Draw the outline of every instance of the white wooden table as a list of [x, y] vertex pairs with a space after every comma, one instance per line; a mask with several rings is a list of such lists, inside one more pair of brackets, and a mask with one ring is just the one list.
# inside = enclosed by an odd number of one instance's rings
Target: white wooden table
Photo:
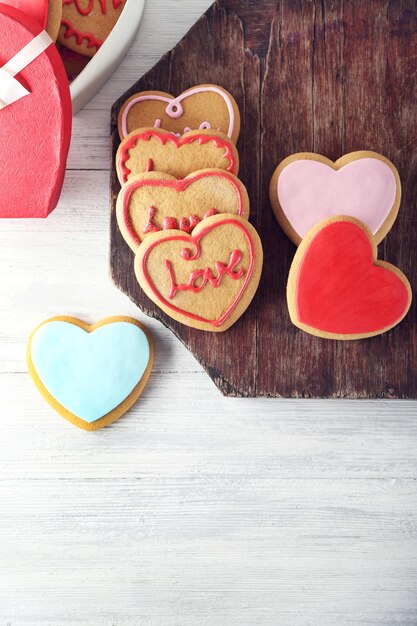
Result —
[[[141, 315], [133, 304], [112, 285], [108, 276], [108, 224], [109, 112], [111, 103], [181, 37], [208, 5], [210, 0], [148, 0], [144, 22], [133, 47], [114, 78], [77, 117], [64, 192], [59, 207], [47, 221], [1, 221], [0, 228], [0, 626], [18, 626], [267, 625], [322, 626], [417, 625], [417, 404], [410, 402], [236, 400], [223, 398], [193, 358], [166, 329]], [[112, 314], [134, 315], [149, 324], [156, 339], [156, 362], [147, 390], [130, 413], [111, 427], [93, 434], [80, 431], [59, 417], [47, 406], [29, 380], [25, 363], [25, 342], [33, 326], [55, 314], [71, 314], [92, 322]]]

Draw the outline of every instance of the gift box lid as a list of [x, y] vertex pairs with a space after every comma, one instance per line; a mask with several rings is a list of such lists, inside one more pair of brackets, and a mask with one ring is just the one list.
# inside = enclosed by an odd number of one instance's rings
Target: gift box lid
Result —
[[62, 61], [56, 48], [49, 36], [36, 21], [13, 7], [0, 3], [0, 217], [16, 218], [45, 217], [56, 207], [62, 188], [71, 135], [72, 119], [71, 101], [68, 81]]

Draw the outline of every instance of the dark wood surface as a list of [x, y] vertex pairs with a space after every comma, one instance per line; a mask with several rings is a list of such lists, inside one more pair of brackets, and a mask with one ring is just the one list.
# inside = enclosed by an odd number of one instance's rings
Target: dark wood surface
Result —
[[162, 321], [189, 348], [224, 394], [242, 396], [382, 398], [417, 398], [417, 331], [415, 302], [404, 322], [385, 335], [366, 340], [347, 342], [317, 339], [293, 327], [286, 308], [285, 285], [295, 248], [275, 222], [268, 199], [268, 182], [278, 162], [295, 151], [317, 151], [334, 160], [347, 152], [363, 149], [374, 150], [387, 156], [398, 167], [403, 185], [403, 198], [397, 222], [379, 248], [379, 257], [397, 265], [406, 273], [415, 291], [417, 260], [417, 130], [416, 107], [417, 12], [415, 0], [335, 0], [218, 0], [195, 25], [183, 40], [114, 104], [112, 115], [113, 159], [118, 145], [117, 116], [123, 101], [138, 90], [155, 89], [177, 94], [198, 83], [217, 83], [228, 89], [236, 98], [242, 113], [242, 130], [238, 145], [241, 162], [240, 177], [247, 187], [251, 203], [251, 221], [261, 234], [265, 255], [264, 270], [258, 294], [244, 316], [227, 332], [217, 334], [194, 330], [173, 321], [145, 296], [134, 278], [132, 253], [119, 234], [115, 216], [115, 199], [120, 188], [114, 168], [111, 183], [111, 273], [116, 285], [131, 297], [145, 313]]

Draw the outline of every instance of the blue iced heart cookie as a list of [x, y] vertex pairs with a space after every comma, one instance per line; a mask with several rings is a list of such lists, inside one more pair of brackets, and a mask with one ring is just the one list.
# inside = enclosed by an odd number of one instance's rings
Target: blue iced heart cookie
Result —
[[131, 318], [108, 318], [93, 326], [89, 326], [77, 319], [60, 317], [47, 320], [34, 331], [30, 339], [28, 349], [28, 358], [29, 370], [35, 383], [49, 403], [62, 415], [85, 430], [96, 430], [113, 422], [130, 408], [140, 394], [149, 376], [152, 365], [153, 353], [152, 343], [149, 335], [139, 323]]

